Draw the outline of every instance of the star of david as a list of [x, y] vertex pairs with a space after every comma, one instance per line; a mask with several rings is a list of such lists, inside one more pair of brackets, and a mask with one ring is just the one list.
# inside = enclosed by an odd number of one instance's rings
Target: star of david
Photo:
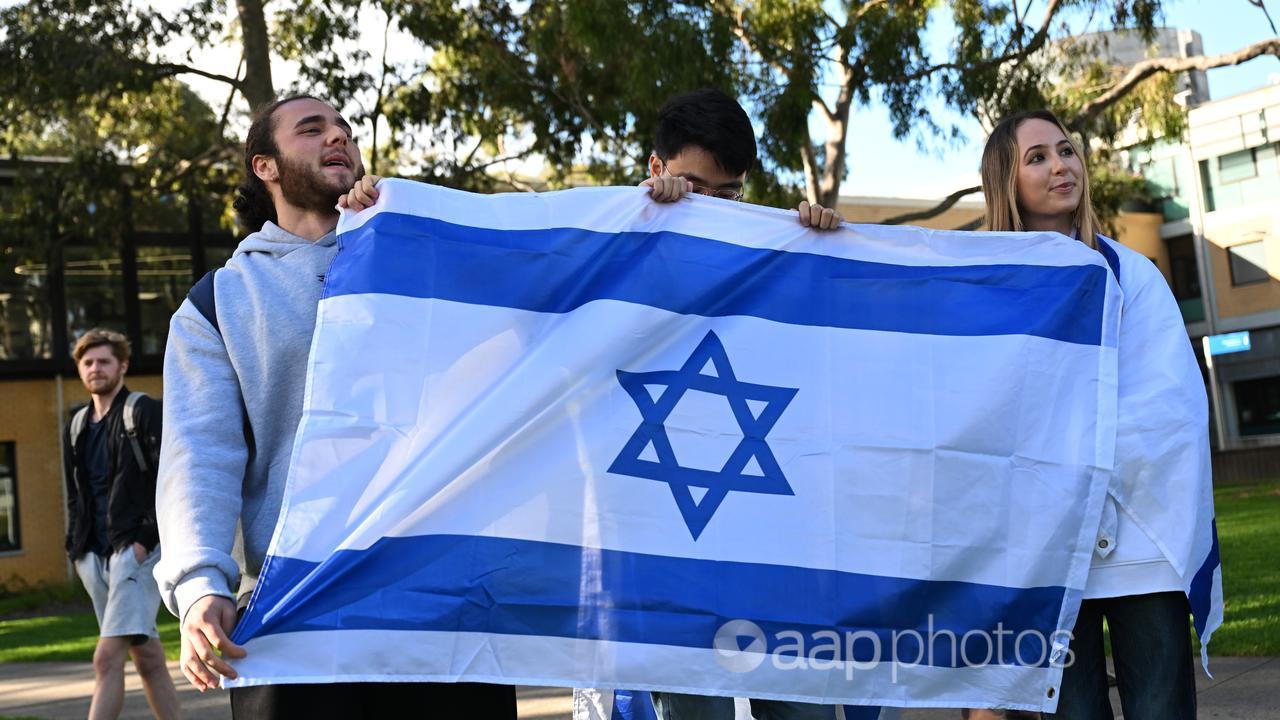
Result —
[[[722, 343], [714, 332], [708, 332], [679, 370], [644, 372], [617, 371], [618, 380], [640, 410], [642, 421], [609, 468], [608, 472], [668, 483], [679, 510], [694, 540], [698, 538], [730, 491], [778, 495], [795, 495], [765, 439], [799, 389], [747, 383], [737, 380]], [[666, 420], [689, 389], [722, 396], [727, 400], [743, 437], [719, 472], [679, 466], [666, 429]], [[753, 459], [761, 474], [748, 474], [744, 472]], [[700, 500], [695, 500], [691, 487], [707, 490]], [[641, 458], [651, 445], [657, 461]], [[647, 388], [666, 387], [655, 399]]]

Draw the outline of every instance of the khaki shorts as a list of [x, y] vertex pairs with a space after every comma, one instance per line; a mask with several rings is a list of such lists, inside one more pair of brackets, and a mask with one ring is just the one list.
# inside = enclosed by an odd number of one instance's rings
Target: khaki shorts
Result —
[[154, 568], [160, 557], [159, 546], [154, 550], [139, 565], [131, 545], [105, 559], [91, 551], [75, 561], [76, 570], [92, 601], [102, 637], [132, 636], [134, 644], [141, 644], [151, 637], [160, 637], [155, 622], [161, 598], [153, 573]]

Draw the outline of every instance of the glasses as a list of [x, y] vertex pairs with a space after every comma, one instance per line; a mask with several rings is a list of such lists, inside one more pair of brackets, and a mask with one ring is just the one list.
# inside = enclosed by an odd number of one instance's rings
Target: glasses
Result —
[[[739, 201], [743, 198], [744, 194], [741, 189], [731, 188], [712, 188], [694, 183], [692, 191], [697, 194], [714, 197], [721, 199], [733, 201]], [[665, 160], [661, 160], [661, 165], [663, 173], [676, 177], [667, 168]]]

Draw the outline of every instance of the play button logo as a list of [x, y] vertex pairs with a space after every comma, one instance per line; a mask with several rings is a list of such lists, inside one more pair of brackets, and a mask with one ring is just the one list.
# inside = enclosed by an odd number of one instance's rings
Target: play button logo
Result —
[[720, 627], [715, 636], [713, 644], [717, 662], [728, 671], [736, 673], [750, 672], [758, 667], [764, 660], [767, 647], [764, 632], [757, 624], [748, 620], [731, 620]]

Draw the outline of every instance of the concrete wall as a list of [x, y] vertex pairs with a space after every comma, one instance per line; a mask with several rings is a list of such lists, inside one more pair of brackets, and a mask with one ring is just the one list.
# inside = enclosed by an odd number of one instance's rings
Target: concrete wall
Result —
[[[1215, 291], [1218, 316], [1224, 318], [1280, 310], [1280, 232], [1275, 218], [1270, 213], [1255, 214], [1251, 217], [1220, 212], [1211, 214], [1212, 222], [1206, 222], [1205, 234], [1211, 264], [1210, 273]], [[1263, 240], [1270, 280], [1238, 286], [1232, 284], [1228, 247]]]
[[[846, 196], [840, 198], [837, 208], [847, 222], [863, 224], [878, 224], [889, 218], [909, 213], [930, 209], [937, 204], [938, 200], [926, 200], [887, 198], [870, 198]], [[979, 219], [986, 213], [983, 203], [970, 200], [958, 203], [939, 215], [931, 218], [911, 222], [912, 225], [934, 229], [954, 229]]]
[[1121, 212], [1112, 223], [1116, 226], [1116, 234], [1114, 239], [1152, 260], [1164, 275], [1167, 282], [1172, 283], [1172, 270], [1167, 245], [1161, 236], [1161, 226], [1163, 222], [1163, 215], [1159, 213], [1135, 212]]

